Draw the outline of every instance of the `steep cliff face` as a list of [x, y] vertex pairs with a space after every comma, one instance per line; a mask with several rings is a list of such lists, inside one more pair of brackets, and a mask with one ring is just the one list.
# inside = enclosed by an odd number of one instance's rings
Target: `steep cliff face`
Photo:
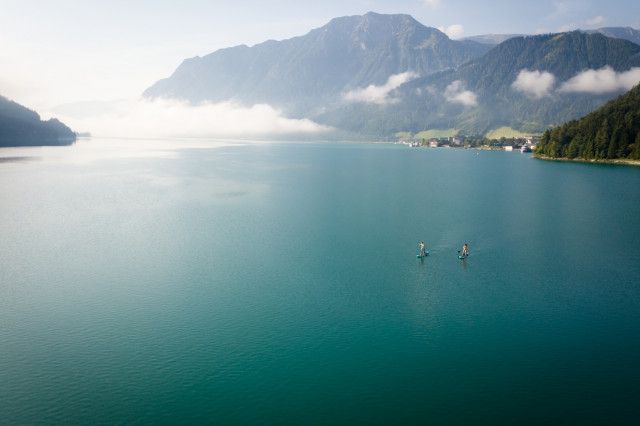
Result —
[[193, 102], [235, 100], [247, 103], [268, 103], [294, 113], [303, 113], [334, 100], [343, 92], [363, 86], [384, 84], [390, 75], [409, 72], [424, 76], [455, 67], [488, 51], [490, 46], [470, 41], [454, 41], [438, 30], [424, 26], [408, 15], [384, 15], [369, 13], [364, 15], [337, 18], [303, 36], [281, 41], [268, 41], [251, 47], [239, 46], [219, 50], [206, 56], [185, 60], [171, 76], [154, 84], [143, 93], [147, 97], [163, 97], [185, 99]]

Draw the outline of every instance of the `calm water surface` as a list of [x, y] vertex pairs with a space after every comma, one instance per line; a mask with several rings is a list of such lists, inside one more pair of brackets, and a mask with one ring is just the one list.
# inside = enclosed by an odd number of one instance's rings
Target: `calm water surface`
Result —
[[[639, 168], [543, 162], [519, 153], [413, 149], [389, 145], [355, 144], [221, 144], [188, 141], [162, 142], [92, 140], [65, 148], [0, 149], [0, 338], [0, 411], [3, 423], [191, 423], [403, 423], [632, 423], [640, 414], [640, 176]], [[417, 240], [424, 239], [432, 255], [422, 262], [415, 257]], [[472, 256], [460, 262], [455, 251], [467, 240]]]

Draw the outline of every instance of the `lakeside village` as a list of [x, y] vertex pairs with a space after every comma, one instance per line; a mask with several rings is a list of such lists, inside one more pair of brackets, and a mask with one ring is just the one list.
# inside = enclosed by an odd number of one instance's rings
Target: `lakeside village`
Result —
[[398, 136], [396, 143], [405, 145], [416, 148], [422, 147], [435, 148], [457, 148], [472, 149], [514, 151], [518, 150], [522, 152], [532, 152], [535, 148], [540, 139], [541, 135], [531, 135], [519, 137], [492, 139], [482, 136], [467, 136], [461, 135], [427, 139], [423, 138], [418, 140], [410, 134], [403, 134]]

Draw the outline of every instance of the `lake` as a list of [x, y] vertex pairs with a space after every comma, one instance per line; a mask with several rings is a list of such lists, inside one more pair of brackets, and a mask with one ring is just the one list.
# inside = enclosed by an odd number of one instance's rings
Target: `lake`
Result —
[[[540, 161], [522, 153], [443, 149], [417, 149], [385, 144], [315, 143], [227, 143], [188, 140], [160, 141], [94, 139], [63, 147], [0, 150], [0, 407], [3, 424], [86, 423], [354, 424], [449, 423], [453, 424], [632, 423], [640, 414], [640, 168]], [[417, 242], [423, 239], [431, 253], [425, 260], [416, 259]], [[464, 242], [469, 242], [470, 257], [462, 262], [456, 255]]]

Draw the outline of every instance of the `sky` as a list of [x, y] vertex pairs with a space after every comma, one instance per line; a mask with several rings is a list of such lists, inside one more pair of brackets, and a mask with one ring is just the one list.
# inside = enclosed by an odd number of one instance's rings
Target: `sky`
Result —
[[304, 34], [338, 16], [361, 14], [371, 11], [382, 13], [407, 13], [426, 25], [442, 29], [453, 38], [488, 33], [539, 33], [614, 26], [630, 26], [640, 29], [640, 3], [636, 0], [521, 0], [517, 1], [497, 0], [486, 1], [454, 0], [299, 0], [236, 0], [232, 1], [200, 0], [109, 0], [0, 0], [0, 94], [41, 112], [49, 111], [60, 105], [84, 101], [110, 101], [136, 98], [149, 86], [159, 79], [169, 76], [183, 59], [212, 52], [220, 48], [241, 44], [251, 45], [270, 39], [278, 40]]

